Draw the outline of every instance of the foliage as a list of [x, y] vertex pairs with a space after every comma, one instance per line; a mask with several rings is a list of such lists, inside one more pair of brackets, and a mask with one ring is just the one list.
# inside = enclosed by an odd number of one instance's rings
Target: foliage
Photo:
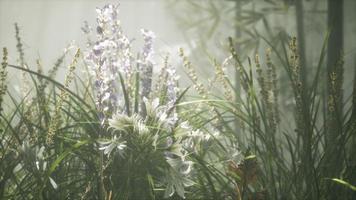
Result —
[[[118, 6], [107, 5], [97, 9], [97, 24], [95, 34], [87, 23], [82, 29], [88, 36], [88, 46], [81, 52], [77, 47], [68, 68], [63, 84], [55, 80], [56, 73], [73, 47], [68, 48], [47, 74], [43, 72], [41, 62], [37, 61], [37, 70], [33, 70], [26, 63], [18, 26], [15, 25], [19, 65], [8, 64], [7, 49], [3, 49], [3, 57], [0, 74], [0, 199], [7, 199], [239, 199], [328, 199], [331, 193], [336, 193], [342, 200], [355, 198], [355, 150], [356, 82], [351, 97], [343, 98], [343, 58], [339, 60], [331, 74], [325, 74], [324, 61], [326, 45], [322, 50], [311, 85], [302, 85], [296, 37], [292, 39], [288, 47], [282, 42], [275, 43], [263, 38], [271, 47], [266, 53], [264, 63], [257, 55], [253, 62], [249, 58], [247, 66], [241, 61], [234, 40], [230, 39], [228, 45], [230, 54], [222, 63], [214, 59], [213, 64], [216, 73], [207, 88], [184, 52], [180, 49], [180, 57], [197, 95], [190, 97], [186, 95], [189, 88], [183, 89], [178, 86], [179, 77], [166, 56], [158, 74], [153, 73], [158, 65], [154, 60], [154, 34], [147, 30], [141, 30], [144, 42], [142, 50], [134, 51], [131, 40], [124, 33], [118, 19]], [[7, 88], [7, 73], [10, 69], [22, 72], [22, 84], [21, 95]], [[280, 67], [289, 81], [289, 94], [280, 90]], [[234, 70], [241, 78], [241, 90], [236, 88], [228, 70]], [[281, 95], [291, 97], [288, 110], [280, 106]], [[77, 73], [79, 67], [86, 69], [87, 76]]]
[[[210, 85], [224, 90], [211, 90], [207, 91], [204, 86], [199, 84], [199, 80], [193, 78], [197, 75], [189, 74], [202, 98], [207, 99], [207, 109], [212, 106], [215, 110], [213, 117], [218, 118], [219, 130], [227, 138], [232, 141], [236, 141], [242, 152], [249, 152], [256, 156], [257, 162], [247, 171], [251, 174], [248, 182], [253, 184], [249, 187], [241, 185], [241, 180], [247, 173], [243, 173], [244, 165], [228, 164], [230, 171], [235, 172], [229, 176], [237, 176], [240, 178], [235, 181], [236, 188], [234, 192], [238, 199], [328, 199], [331, 194], [335, 194], [342, 199], [352, 199], [355, 194], [345, 188], [340, 187], [326, 179], [339, 180], [338, 176], [347, 181], [335, 181], [350, 188], [354, 182], [354, 177], [350, 172], [355, 170], [354, 145], [355, 131], [354, 126], [355, 122], [354, 113], [355, 103], [341, 102], [342, 107], [337, 106], [343, 98], [342, 86], [343, 80], [343, 57], [336, 65], [332, 74], [325, 74], [324, 61], [326, 45], [322, 50], [311, 85], [302, 85], [296, 37], [292, 39], [289, 45], [289, 52], [285, 46], [280, 47], [274, 46], [270, 42], [272, 49], [268, 49], [265, 56], [265, 69], [257, 54], [253, 65], [250, 58], [247, 67], [241, 62], [238, 54], [234, 48], [234, 41], [230, 38], [229, 42], [231, 55], [221, 63], [214, 61], [216, 75]], [[271, 61], [275, 58], [279, 62], [289, 80], [290, 94], [284, 92], [283, 95], [292, 96], [292, 102], [287, 110], [280, 106], [280, 96], [277, 66]], [[228, 71], [231, 66], [241, 77], [241, 91], [236, 89]], [[330, 141], [330, 131], [338, 136]], [[329, 80], [329, 87], [323, 87], [324, 82]], [[285, 49], [284, 53], [280, 54], [277, 48]], [[355, 87], [352, 96], [346, 99], [355, 98]], [[247, 192], [240, 192], [243, 186]], [[203, 118], [211, 115], [202, 114]], [[332, 119], [338, 123], [330, 123]], [[293, 111], [293, 118], [289, 113]], [[326, 79], [322, 80], [323, 74]], [[351, 184], [346, 182], [351, 180]], [[184, 60], [188, 59], [183, 56]]]

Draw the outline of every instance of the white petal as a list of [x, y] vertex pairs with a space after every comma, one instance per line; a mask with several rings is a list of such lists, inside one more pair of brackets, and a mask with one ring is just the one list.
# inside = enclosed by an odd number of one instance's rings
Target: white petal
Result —
[[49, 178], [50, 182], [53, 188], [56, 189], [58, 188], [58, 186], [55, 182], [50, 176]]
[[152, 106], [153, 110], [157, 108], [159, 105], [159, 98], [155, 98], [152, 102]]

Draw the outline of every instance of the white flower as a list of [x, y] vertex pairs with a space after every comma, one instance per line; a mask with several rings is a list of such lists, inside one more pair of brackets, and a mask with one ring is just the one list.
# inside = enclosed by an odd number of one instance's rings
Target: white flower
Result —
[[184, 199], [185, 197], [184, 192], [185, 194], [184, 188], [187, 187], [192, 186], [194, 183], [187, 177], [181, 174], [172, 168], [167, 172], [167, 174], [164, 181], [166, 184], [167, 185], [165, 191], [164, 197], [167, 198], [172, 197], [175, 192], [181, 197]]
[[180, 126], [182, 128], [187, 130], [191, 130], [191, 128], [188, 121], [185, 121], [181, 123]]
[[183, 175], [187, 175], [191, 172], [193, 164], [193, 162], [191, 161], [187, 161], [180, 157], [176, 158], [172, 158], [168, 157], [166, 159], [167, 161], [171, 166], [173, 168], [181, 174]]
[[116, 130], [123, 131], [126, 133], [130, 134], [132, 130], [135, 133], [140, 134], [140, 135], [148, 133], [149, 131], [148, 127], [145, 125], [141, 117], [137, 114], [133, 114], [132, 116], [128, 116], [125, 114], [115, 113], [111, 119], [109, 119], [109, 127], [113, 128]]
[[119, 136], [119, 138], [118, 139], [115, 135], [111, 140], [107, 141], [99, 141], [99, 144], [102, 146], [98, 149], [101, 150], [103, 150], [105, 155], [109, 155], [107, 156], [109, 157], [112, 151], [116, 148], [117, 148], [120, 155], [121, 156], [123, 157], [124, 150], [126, 147], [126, 141], [121, 141]]
[[151, 101], [150, 101], [146, 98], [143, 99], [146, 109], [146, 113], [148, 117], [152, 118], [158, 122], [161, 126], [162, 127], [171, 130], [174, 126], [178, 120], [178, 114], [175, 112], [169, 112], [169, 111], [172, 107], [168, 105], [159, 105], [159, 100], [160, 99], [156, 98]]

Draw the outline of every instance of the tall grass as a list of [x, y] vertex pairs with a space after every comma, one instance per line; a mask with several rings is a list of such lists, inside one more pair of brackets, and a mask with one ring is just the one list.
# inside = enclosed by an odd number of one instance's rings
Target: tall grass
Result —
[[[6, 48], [3, 52], [3, 59], [1, 71], [1, 103], [5, 109], [1, 114], [1, 143], [0, 162], [1, 182], [0, 199], [164, 199], [181, 199], [188, 195], [187, 188], [194, 185], [191, 156], [197, 154], [200, 145], [209, 140], [202, 131], [191, 125], [177, 107], [187, 90], [177, 87], [178, 78], [174, 68], [169, 65], [167, 57], [158, 78], [153, 75], [152, 49], [153, 33], [146, 30], [142, 30], [145, 43], [142, 52], [137, 52], [138, 58], [133, 57], [136, 53], [132, 52], [129, 41], [123, 33], [116, 18], [117, 6], [108, 5], [99, 10], [98, 27], [102, 29], [97, 36], [98, 40], [86, 48], [84, 57], [78, 48], [68, 67], [63, 84], [55, 80], [56, 73], [68, 53], [60, 57], [48, 74], [43, 73], [41, 62], [37, 62], [37, 71], [33, 70], [26, 63], [18, 26], [15, 24], [17, 45], [19, 56], [19, 65], [8, 64]], [[20, 94], [6, 89], [7, 68], [22, 73], [23, 86]], [[89, 76], [84, 78], [76, 73], [78, 67], [88, 68]], [[125, 61], [125, 68], [121, 65], [112, 67], [121, 61]], [[83, 60], [84, 66], [80, 64]], [[106, 46], [114, 44], [120, 45]]]
[[[355, 87], [351, 96], [345, 98], [342, 90], [343, 78], [343, 57], [335, 66], [332, 72], [326, 73], [324, 61], [326, 46], [323, 46], [318, 63], [315, 67], [315, 73], [309, 73], [312, 84], [303, 86], [302, 81], [296, 37], [292, 39], [287, 47], [282, 41], [281, 46], [275, 46], [267, 41], [272, 48], [267, 49], [264, 62], [256, 55], [254, 62], [249, 58], [246, 66], [240, 59], [235, 49], [235, 45], [231, 37], [229, 43], [231, 56], [221, 64], [214, 60], [216, 72], [215, 81], [212, 85], [218, 89], [211, 93], [209, 97], [201, 94], [202, 99], [208, 99], [206, 108], [212, 107], [216, 110], [214, 115], [200, 114], [207, 121], [217, 118], [220, 129], [224, 136], [230, 141], [236, 141], [241, 151], [253, 155], [253, 162], [243, 161], [240, 165], [229, 162], [228, 167], [229, 174], [238, 175], [239, 179], [232, 182], [237, 188], [233, 192], [237, 199], [350, 199], [355, 198], [355, 192], [352, 188], [356, 180], [350, 171], [355, 171], [354, 143], [355, 137], [355, 117], [354, 113], [355, 103]], [[229, 76], [231, 70], [237, 71], [240, 77], [241, 93], [234, 86], [234, 77]], [[293, 102], [286, 106], [282, 101], [288, 97], [292, 97]], [[281, 84], [288, 84], [286, 93], [280, 92]], [[279, 77], [288, 77], [288, 83], [280, 81]], [[193, 84], [198, 81], [192, 76]], [[250, 176], [250, 180], [240, 180], [245, 178]], [[197, 91], [204, 90], [202, 85]], [[273, 60], [280, 64], [275, 66]], [[245, 166], [251, 166], [247, 170]]]
[[[48, 72], [44, 74], [41, 60], [37, 60], [37, 70], [26, 63], [18, 26], [15, 26], [19, 65], [8, 64], [8, 52], [4, 47], [0, 72], [0, 199], [98, 199], [102, 200], [121, 199], [256, 199], [355, 199], [356, 140], [355, 136], [356, 108], [356, 82], [354, 81], [352, 96], [345, 98], [342, 90], [343, 80], [343, 57], [335, 66], [332, 72], [326, 72], [324, 65], [326, 46], [323, 46], [315, 72], [310, 74], [311, 85], [303, 85], [296, 38], [292, 38], [288, 46], [283, 41], [277, 47], [270, 43], [263, 60], [258, 55], [246, 62], [241, 61], [233, 40], [229, 40], [229, 56], [224, 62], [212, 61], [216, 74], [206, 88], [182, 48], [179, 53], [193, 88], [178, 88], [178, 77], [167, 56], [164, 60], [159, 75], [153, 75], [152, 48], [153, 33], [142, 29], [145, 44], [141, 52], [132, 52], [131, 46], [116, 20], [117, 7], [109, 5], [98, 10], [98, 31], [95, 42], [88, 41], [88, 49], [81, 51], [77, 49], [67, 69], [64, 83], [56, 82], [56, 75], [70, 51], [65, 52]], [[20, 94], [7, 89], [7, 73], [10, 69], [21, 74], [25, 83]], [[77, 74], [77, 68], [85, 67], [90, 73], [87, 78]], [[241, 89], [235, 88], [234, 76], [235, 72], [239, 73]], [[120, 61], [125, 64], [113, 69], [109, 67]], [[192, 98], [186, 95], [194, 89], [197, 93]], [[293, 101], [289, 104], [283, 104], [290, 96]]]

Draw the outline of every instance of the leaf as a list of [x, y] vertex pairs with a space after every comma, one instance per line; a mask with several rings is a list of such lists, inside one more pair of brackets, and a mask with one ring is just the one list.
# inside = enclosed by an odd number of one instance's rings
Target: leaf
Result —
[[50, 176], [54, 170], [58, 167], [61, 161], [64, 160], [65, 157], [71, 153], [71, 152], [80, 147], [83, 145], [87, 144], [90, 142], [87, 140], [78, 142], [75, 144], [70, 148], [63, 152], [51, 165], [48, 172], [48, 176]]
[[124, 80], [121, 73], [119, 73], [120, 81], [122, 88], [125, 101], [126, 114], [129, 116], [130, 116], [130, 104], [129, 95], [126, 89], [125, 85]]
[[138, 72], [137, 71], [135, 78], [135, 87], [136, 85], [135, 93], [134, 108], [134, 112], [137, 113], [138, 113], [139, 105], [139, 97], [140, 99], [139, 92], [139, 88], [140, 90], [139, 83], [140, 77]]
[[332, 178], [331, 180], [339, 184], [344, 185], [344, 186], [349, 188], [350, 189], [354, 191], [356, 191], [356, 186], [352, 185], [349, 183], [341, 179], [336, 178]]
[[13, 65], [8, 65], [9, 67], [24, 71], [25, 72], [29, 72], [27, 73], [33, 74], [48, 81], [52, 83], [59, 88], [66, 91], [67, 92], [72, 96], [79, 100], [82, 105], [90, 109], [91, 107], [86, 101], [78, 96], [78, 94], [77, 94], [64, 86], [64, 85], [53, 79], [52, 79], [49, 77], [34, 71], [28, 69]]
[[246, 157], [243, 159], [247, 160], [256, 158], [256, 155], [250, 155]]
[[168, 184], [165, 190], [164, 197], [164, 198], [168, 198], [172, 196], [173, 196], [174, 192], [175, 192], [174, 188], [172, 184]]

